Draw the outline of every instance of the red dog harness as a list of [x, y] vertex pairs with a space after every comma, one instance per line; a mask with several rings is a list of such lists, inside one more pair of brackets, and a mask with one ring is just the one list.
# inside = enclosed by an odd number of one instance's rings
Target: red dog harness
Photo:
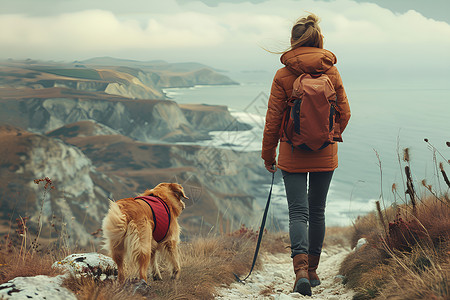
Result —
[[153, 196], [141, 196], [133, 199], [139, 199], [145, 201], [150, 207], [152, 211], [153, 215], [154, 226], [153, 231], [153, 237], [157, 243], [161, 241], [166, 237], [170, 224], [170, 214], [169, 209], [166, 203], [161, 199], [157, 197]]

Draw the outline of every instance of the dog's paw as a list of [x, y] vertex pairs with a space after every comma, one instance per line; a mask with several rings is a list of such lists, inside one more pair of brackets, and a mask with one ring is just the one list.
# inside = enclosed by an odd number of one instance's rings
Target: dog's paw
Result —
[[159, 274], [153, 274], [152, 276], [154, 281], [158, 281], [163, 279], [162, 278], [161, 274], [157, 273]]
[[136, 278], [132, 278], [134, 279], [127, 279], [124, 284], [122, 288], [126, 289], [133, 295], [139, 294], [140, 295], [147, 295], [151, 293], [151, 289], [150, 287], [145, 280]]
[[180, 274], [179, 270], [173, 270], [171, 277], [172, 280], [176, 280], [179, 279], [180, 275]]
[[145, 280], [141, 279], [135, 286], [133, 295], [134, 294], [138, 293], [141, 294], [145, 294], [149, 292], [150, 291], [150, 287]]

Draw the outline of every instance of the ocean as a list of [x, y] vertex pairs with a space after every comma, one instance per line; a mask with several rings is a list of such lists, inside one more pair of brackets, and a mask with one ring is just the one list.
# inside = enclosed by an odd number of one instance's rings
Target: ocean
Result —
[[[403, 149], [408, 147], [410, 155], [410, 165], [416, 190], [420, 197], [428, 193], [422, 185], [423, 178], [436, 190], [447, 191], [439, 171], [437, 163], [443, 162], [448, 174], [450, 171], [450, 148], [445, 145], [450, 139], [450, 88], [422, 89], [414, 87], [398, 89], [368, 89], [350, 85], [345, 85], [352, 113], [349, 124], [343, 135], [344, 142], [339, 144], [339, 166], [335, 172], [327, 199], [326, 218], [327, 226], [343, 226], [352, 224], [356, 217], [375, 210], [375, 201], [379, 200], [385, 206], [410, 200], [405, 194], [405, 183]], [[189, 88], [172, 88], [164, 90], [168, 96], [178, 103], [201, 103], [213, 105], [226, 105], [232, 114], [242, 121], [250, 124], [254, 127], [250, 131], [212, 132], [213, 140], [196, 143], [221, 147], [230, 147], [239, 151], [260, 151], [264, 121], [272, 75], [263, 72], [259, 73], [230, 73], [230, 77], [240, 82], [240, 85], [226, 86], [197, 86]], [[283, 184], [280, 180], [274, 188], [271, 206], [271, 214], [281, 221], [280, 227], [287, 230], [287, 206]], [[262, 210], [266, 199], [258, 199]], [[269, 191], [269, 184], [263, 187]], [[266, 182], [270, 183], [270, 173]], [[392, 189], [394, 183], [396, 188]]]

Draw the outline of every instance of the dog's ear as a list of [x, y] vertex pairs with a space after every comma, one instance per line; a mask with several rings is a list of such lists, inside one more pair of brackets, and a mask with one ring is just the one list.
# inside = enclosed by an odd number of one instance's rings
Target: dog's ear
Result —
[[138, 196], [148, 196], [153, 195], [153, 189], [148, 189], [143, 193]]
[[176, 183], [171, 183], [170, 185], [170, 189], [174, 192], [176, 196], [180, 199], [182, 198], [189, 199], [185, 194], [184, 191], [183, 187], [180, 184]]

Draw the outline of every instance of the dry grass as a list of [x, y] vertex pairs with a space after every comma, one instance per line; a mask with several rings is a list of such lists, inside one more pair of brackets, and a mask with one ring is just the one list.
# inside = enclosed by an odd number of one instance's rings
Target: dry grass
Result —
[[2, 227], [6, 233], [0, 241], [0, 284], [8, 281], [17, 277], [25, 277], [39, 275], [55, 276], [62, 273], [50, 268], [55, 261], [63, 258], [69, 254], [67, 247], [61, 247], [63, 236], [57, 239], [46, 238], [42, 238], [41, 234], [42, 230], [42, 224], [41, 220], [43, 205], [45, 199], [48, 192], [54, 189], [53, 183], [48, 177], [41, 179], [35, 179], [33, 183], [38, 184], [43, 183], [43, 197], [41, 201], [41, 209], [38, 215], [37, 225], [31, 230], [27, 222], [29, 218], [20, 216], [16, 220], [15, 229], [11, 220], [8, 224], [3, 224]]
[[54, 255], [49, 253], [45, 254], [41, 253], [33, 255], [29, 253], [21, 254], [19, 249], [11, 248], [7, 250], [3, 248], [0, 252], [0, 284], [4, 283], [17, 277], [25, 277], [39, 275], [43, 275], [54, 276], [60, 273], [51, 268], [51, 266], [56, 259]]
[[353, 228], [349, 226], [345, 227], [335, 226], [337, 227], [327, 227], [323, 244], [324, 249], [325, 248], [333, 246], [339, 246], [347, 248], [351, 247], [351, 239], [353, 235]]
[[[180, 280], [169, 280], [170, 274], [166, 270], [163, 259], [161, 263], [163, 281], [150, 281], [148, 286], [142, 290], [135, 291], [138, 281], [121, 284], [116, 281], [108, 281], [102, 282], [90, 277], [71, 277], [66, 280], [64, 285], [75, 293], [78, 299], [138, 299], [142, 298], [163, 299], [213, 299], [215, 291], [219, 286], [226, 286], [236, 281], [233, 272], [242, 278], [249, 272], [255, 249], [258, 232], [242, 227], [241, 229], [232, 233], [218, 236], [202, 237], [197, 237], [188, 242], [180, 243], [181, 271]], [[43, 251], [20, 251], [21, 244], [18, 239], [12, 246], [9, 239], [6, 245], [3, 240], [0, 255], [0, 283], [6, 282], [16, 277], [42, 275], [54, 276], [60, 273], [50, 268], [54, 261], [63, 258], [63, 253], [59, 253], [55, 249]], [[273, 253], [288, 252], [288, 236], [284, 233], [271, 233], [265, 232], [262, 245], [260, 251]], [[261, 264], [259, 257], [255, 269], [258, 269]]]
[[[150, 281], [148, 286], [142, 287], [136, 291], [140, 281], [132, 281], [121, 284], [116, 281], [108, 281], [102, 282], [97, 279], [88, 277], [71, 277], [65, 280], [65, 286], [74, 292], [79, 299], [137, 299], [141, 297], [156, 299], [213, 299], [215, 291], [219, 286], [226, 286], [236, 281], [234, 273], [242, 278], [249, 272], [253, 257], [259, 232], [242, 226], [239, 230], [229, 233], [220, 233], [203, 237], [199, 236], [180, 244], [181, 271], [179, 280], [169, 280], [170, 276], [164, 265], [164, 259], [161, 263], [163, 281]], [[8, 234], [0, 241], [0, 284], [15, 278], [42, 275], [54, 276], [61, 273], [50, 268], [53, 263], [66, 257], [76, 249], [68, 249], [64, 240], [65, 236], [59, 231], [60, 237], [52, 240], [46, 240], [40, 235], [41, 227], [30, 229], [27, 223], [28, 218], [18, 218], [16, 224], [10, 223], [7, 227]], [[270, 233], [265, 230], [260, 252], [273, 253], [288, 252], [289, 239], [286, 233]], [[35, 180], [36, 183], [45, 182], [43, 200], [52, 183], [49, 178]], [[255, 270], [260, 266], [260, 254], [256, 263]]]
[[[236, 281], [233, 272], [241, 278], [245, 277], [249, 272], [255, 249], [259, 232], [242, 226], [239, 230], [226, 234], [203, 237], [197, 237], [189, 241], [180, 243], [181, 271], [179, 280], [169, 280], [170, 275], [164, 264], [164, 259], [161, 263], [163, 281], [150, 281], [148, 287], [137, 289], [139, 281], [133, 281], [122, 284], [115, 280], [102, 282], [92, 277], [71, 277], [65, 280], [64, 285], [75, 293], [78, 299], [167, 299], [214, 299], [215, 292], [218, 287], [227, 286]], [[0, 259], [0, 284], [18, 276], [25, 276], [46, 275], [53, 276], [57, 274], [51, 267], [54, 261], [62, 259], [67, 253], [58, 252], [54, 249], [45, 251], [41, 250], [33, 252], [20, 252], [21, 240], [17, 239], [13, 245], [8, 246], [3, 241]], [[255, 270], [261, 266], [262, 253], [289, 253], [289, 237], [287, 233], [273, 233], [265, 231]], [[349, 228], [334, 227], [336, 228], [328, 228], [325, 242], [326, 246], [341, 245], [349, 245], [345, 240], [349, 234]], [[269, 287], [261, 295], [270, 294], [275, 287]]]
[[[169, 279], [169, 272], [165, 270], [164, 261], [161, 261], [163, 281], [150, 281], [149, 286], [142, 290], [135, 292], [138, 281], [134, 281], [120, 284], [116, 281], [112, 282], [98, 282], [90, 278], [71, 278], [65, 281], [65, 286], [74, 291], [79, 299], [137, 299], [141, 298], [162, 299], [213, 299], [215, 291], [219, 286], [226, 286], [236, 281], [233, 272], [242, 277], [246, 275], [250, 269], [255, 249], [258, 232], [243, 227], [239, 230], [227, 235], [204, 237], [198, 237], [189, 242], [180, 243], [181, 271], [180, 278], [174, 281]], [[265, 232], [261, 251], [275, 253], [281, 251], [286, 252], [286, 234], [274, 234]], [[256, 269], [261, 265], [258, 258]]]
[[[416, 204], [414, 215], [410, 206], [404, 205], [394, 209], [392, 208], [382, 212], [383, 218], [390, 221], [389, 228], [383, 228], [382, 224], [375, 214], [371, 214], [357, 220], [354, 226], [354, 234], [351, 240], [354, 246], [359, 238], [363, 237], [367, 239], [367, 244], [347, 257], [341, 267], [341, 274], [346, 276], [345, 282], [348, 287], [355, 289], [357, 293], [354, 299], [450, 299], [450, 293], [449, 281], [450, 273], [449, 257], [450, 251], [450, 210], [448, 205], [442, 202], [446, 198], [438, 199], [434, 197], [429, 197]], [[394, 211], [397, 211], [396, 217], [392, 217]]]
[[[449, 193], [450, 185], [443, 163], [439, 163], [440, 172], [446, 185], [440, 183], [439, 177], [437, 181], [438, 190], [422, 179], [422, 186], [428, 192], [426, 196], [419, 196], [417, 187], [412, 179], [409, 150], [405, 148], [403, 158], [405, 163], [406, 185], [406, 193], [409, 203], [401, 205], [396, 205], [383, 210], [377, 202], [377, 212], [369, 214], [356, 220], [351, 239], [352, 247], [361, 238], [366, 238], [367, 243], [347, 257], [342, 264], [340, 272], [345, 276], [344, 284], [358, 291], [353, 299], [450, 299], [450, 204]], [[434, 162], [438, 165], [436, 156], [448, 160], [426, 139], [424, 139], [434, 153]], [[400, 195], [397, 190], [397, 184], [392, 184], [392, 192], [396, 195]], [[450, 147], [450, 141], [446, 145]]]

